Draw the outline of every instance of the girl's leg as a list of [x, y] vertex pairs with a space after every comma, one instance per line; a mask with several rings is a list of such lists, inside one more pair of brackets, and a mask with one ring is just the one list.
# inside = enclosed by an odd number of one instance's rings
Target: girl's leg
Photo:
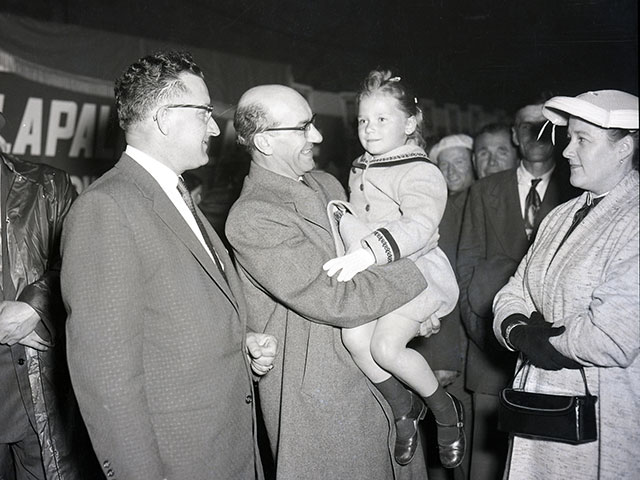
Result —
[[419, 328], [419, 323], [404, 316], [392, 312], [378, 319], [371, 340], [371, 353], [373, 358], [378, 365], [405, 383], [423, 397], [427, 397], [433, 394], [439, 385], [436, 378], [424, 357], [414, 350], [406, 347], [407, 343], [415, 336]]
[[438, 426], [438, 441], [440, 448], [440, 454], [443, 465], [450, 468], [458, 465], [462, 460], [464, 453], [465, 445], [464, 432], [462, 428], [463, 415], [460, 403], [449, 395], [439, 384], [433, 372], [423, 356], [413, 350], [406, 347], [407, 343], [414, 337], [419, 327], [419, 323], [393, 312], [380, 318], [373, 333], [371, 345], [372, 355], [377, 363], [396, 377], [402, 380], [422, 396], [425, 402], [433, 412]]
[[365, 376], [375, 384], [383, 382], [392, 376], [380, 367], [374, 360], [371, 354], [371, 342], [372, 336], [376, 328], [376, 321], [372, 321], [354, 328], [343, 328], [341, 332], [343, 344], [349, 352], [357, 366], [361, 369]]
[[[347, 329], [342, 329], [342, 341], [356, 364], [371, 381], [380, 392], [390, 406], [395, 418], [400, 418], [410, 413], [417, 405], [419, 414], [422, 408], [422, 402], [413, 396], [400, 381], [381, 368], [373, 359], [371, 355], [371, 338], [376, 327], [376, 320], [358, 327]], [[396, 434], [398, 439], [408, 440], [414, 435], [415, 430], [407, 421], [398, 426]]]

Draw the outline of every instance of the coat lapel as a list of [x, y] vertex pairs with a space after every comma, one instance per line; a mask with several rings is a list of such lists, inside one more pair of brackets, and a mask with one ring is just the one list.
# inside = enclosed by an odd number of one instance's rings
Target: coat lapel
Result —
[[327, 193], [315, 179], [312, 175], [305, 175], [305, 180], [309, 186], [303, 184], [292, 179], [285, 179], [284, 182], [282, 176], [267, 170], [257, 165], [252, 165], [248, 180], [261, 188], [267, 188], [273, 191], [281, 198], [283, 203], [289, 205], [307, 221], [322, 228], [331, 236], [331, 229], [326, 212], [327, 205], [330, 198], [327, 198]]
[[[153, 204], [153, 210], [159, 217], [190, 251], [198, 262], [237, 310], [237, 303], [227, 283], [222, 276], [217, 267], [199, 240], [166, 194], [152, 176], [142, 167], [126, 155], [124, 155], [118, 165], [134, 181], [145, 197], [149, 198]], [[224, 249], [221, 243], [217, 239], [215, 232], [208, 231], [215, 248], [218, 249], [218, 244]], [[203, 224], [208, 226], [208, 221], [200, 214]], [[225, 269], [233, 268], [229, 262], [225, 262]]]
[[[488, 202], [490, 209], [496, 213], [488, 218], [496, 234], [496, 238], [500, 241], [503, 251], [512, 253], [520, 250], [520, 245], [528, 245], [525, 229], [520, 207], [520, 203], [517, 182], [516, 169], [511, 169], [508, 175], [501, 176], [501, 181], [494, 184], [488, 196]], [[503, 240], [509, 240], [506, 245]]]

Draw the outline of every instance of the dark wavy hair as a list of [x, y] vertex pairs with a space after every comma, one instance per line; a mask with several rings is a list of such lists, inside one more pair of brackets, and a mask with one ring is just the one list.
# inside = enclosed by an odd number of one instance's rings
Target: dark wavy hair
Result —
[[423, 117], [422, 112], [418, 105], [418, 100], [411, 88], [401, 77], [395, 75], [389, 70], [373, 70], [368, 75], [363, 82], [360, 90], [356, 98], [358, 105], [363, 98], [379, 92], [389, 95], [398, 100], [401, 110], [408, 116], [415, 116], [417, 123], [415, 131], [408, 138], [422, 148], [426, 147], [423, 130]]
[[161, 51], [142, 58], [130, 65], [116, 81], [114, 90], [117, 111], [120, 127], [125, 131], [132, 125], [140, 121], [161, 103], [171, 98], [177, 93], [186, 92], [186, 87], [178, 76], [185, 72], [204, 78], [202, 71], [193, 60], [190, 53], [182, 51]]

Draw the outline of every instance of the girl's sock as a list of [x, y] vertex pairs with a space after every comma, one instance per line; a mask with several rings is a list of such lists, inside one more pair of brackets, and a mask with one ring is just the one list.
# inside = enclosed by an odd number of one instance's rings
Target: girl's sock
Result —
[[[403, 384], [392, 376], [383, 382], [374, 384], [389, 404], [392, 410], [395, 419], [399, 418], [408, 413], [412, 407], [412, 397], [410, 393]], [[402, 422], [397, 427], [397, 436], [400, 438], [408, 438], [414, 434], [413, 426], [408, 422]]]
[[457, 413], [453, 401], [443, 388], [439, 385], [434, 393], [430, 396], [424, 398], [426, 404], [432, 411], [437, 422], [438, 440], [438, 444], [449, 444], [455, 441], [458, 435], [458, 429], [456, 425], [458, 421]]

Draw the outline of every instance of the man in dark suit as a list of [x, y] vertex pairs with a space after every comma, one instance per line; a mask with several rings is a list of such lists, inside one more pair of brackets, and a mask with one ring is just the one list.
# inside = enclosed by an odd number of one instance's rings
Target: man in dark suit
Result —
[[467, 388], [473, 392], [474, 416], [470, 478], [482, 480], [500, 478], [504, 467], [507, 451], [507, 435], [497, 431], [498, 394], [507, 384], [512, 376], [516, 358], [513, 353], [500, 348], [492, 332], [492, 302], [497, 291], [504, 286], [529, 248], [540, 222], [550, 210], [579, 193], [569, 184], [563, 169], [556, 167], [552, 142], [546, 136], [537, 140], [537, 136], [545, 120], [542, 114], [542, 103], [522, 107], [516, 114], [512, 135], [521, 155], [520, 166], [481, 178], [471, 187], [465, 210], [458, 252], [457, 268], [460, 281], [460, 307], [464, 324], [470, 339], [467, 360]]
[[68, 357], [73, 385], [94, 446], [107, 477], [123, 480], [208, 480], [212, 478], [247, 479], [263, 478], [256, 441], [252, 375], [267, 373], [275, 354], [275, 338], [266, 334], [246, 333], [246, 305], [230, 258], [208, 221], [194, 206], [179, 174], [207, 163], [208, 137], [219, 134], [203, 75], [188, 53], [163, 52], [143, 58], [129, 67], [116, 82], [116, 102], [120, 125], [125, 131], [128, 147], [118, 163], [80, 196], [68, 215], [63, 234], [62, 290], [68, 313]]

